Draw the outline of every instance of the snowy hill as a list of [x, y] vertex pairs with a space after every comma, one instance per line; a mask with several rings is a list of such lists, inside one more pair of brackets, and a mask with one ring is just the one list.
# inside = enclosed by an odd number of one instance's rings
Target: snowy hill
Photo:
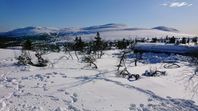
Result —
[[63, 29], [44, 27], [29, 27], [21, 28], [6, 32], [5, 33], [1, 33], [1, 35], [13, 36], [13, 37], [38, 35], [45, 34], [53, 34], [55, 33], [61, 37], [70, 37], [81, 36], [86, 38], [84, 39], [90, 39], [90, 37], [94, 37], [97, 31], [101, 33], [101, 37], [108, 40], [112, 40], [125, 38], [132, 39], [130, 38], [141, 37], [148, 37], [146, 38], [155, 37], [166, 37], [167, 35], [170, 36], [182, 37], [184, 36], [191, 37], [192, 35], [180, 33], [177, 29], [161, 26], [153, 28], [132, 28], [127, 26], [127, 25], [122, 24], [118, 24], [110, 23], [112, 24], [99, 25], [87, 27], [75, 28], [61, 28]]
[[93, 26], [81, 28], [83, 30], [90, 30], [88, 31], [93, 30], [97, 31], [100, 30], [105, 30], [103, 31], [108, 30], [119, 29], [123, 29], [128, 27], [124, 24], [118, 24], [110, 23], [112, 24], [107, 24], [103, 25]]
[[[172, 32], [162, 31], [154, 29], [132, 29], [134, 30], [123, 29], [125, 30], [111, 31], [100, 32], [102, 38], [106, 40], [114, 40], [126, 38], [125, 39], [143, 38], [154, 38], [152, 37], [165, 38], [167, 36], [184, 37], [193, 37], [193, 35], [178, 33]], [[87, 34], [83, 36], [81, 36], [85, 39], [87, 39], [95, 37], [95, 33], [91, 33], [93, 34]]]
[[151, 28], [154, 29], [165, 31], [174, 32], [178, 32], [180, 31], [176, 29], [163, 26], [159, 26], [157, 27]]
[[37, 35], [46, 34], [57, 33], [58, 29], [54, 28], [44, 27], [31, 27], [33, 26], [29, 27], [21, 28], [6, 32], [0, 34], [2, 35], [13, 36], [17, 37], [22, 36], [28, 36]]

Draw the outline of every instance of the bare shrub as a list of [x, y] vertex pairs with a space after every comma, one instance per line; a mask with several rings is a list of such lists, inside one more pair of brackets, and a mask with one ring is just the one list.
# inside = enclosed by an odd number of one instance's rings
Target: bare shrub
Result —
[[22, 50], [22, 52], [20, 56], [16, 57], [17, 61], [18, 60], [17, 64], [19, 65], [23, 65], [32, 64], [31, 60], [31, 56], [30, 56], [29, 52], [28, 52], [24, 50]]
[[93, 68], [97, 69], [98, 68], [96, 64], [94, 63], [96, 60], [93, 56], [89, 55], [90, 56], [85, 56], [82, 58], [82, 62], [89, 63], [90, 68], [93, 64], [94, 67]]
[[31, 64], [34, 66], [40, 67], [44, 67], [47, 66], [48, 60], [47, 60], [42, 57], [43, 53], [41, 52], [36, 52], [36, 54], [35, 55], [38, 61], [36, 64]]

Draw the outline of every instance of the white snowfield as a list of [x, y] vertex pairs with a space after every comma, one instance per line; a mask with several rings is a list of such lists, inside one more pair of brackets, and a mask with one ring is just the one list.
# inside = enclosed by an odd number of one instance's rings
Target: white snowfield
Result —
[[182, 54], [191, 53], [198, 52], [198, 46], [181, 45], [170, 44], [160, 43], [137, 43], [134, 48], [136, 50], [141, 51], [156, 52], [161, 52], [176, 53]]
[[[87, 64], [79, 61], [74, 56], [74, 60], [65, 58], [62, 56], [69, 56], [62, 52], [58, 53], [51, 53], [44, 56], [46, 58], [52, 63], [54, 63], [53, 68], [51, 64], [46, 67], [41, 68], [30, 66], [15, 66], [16, 60], [13, 58], [21, 53], [17, 50], [0, 49], [0, 111], [198, 111], [198, 97], [196, 92], [192, 90], [193, 86], [188, 81], [188, 75], [194, 74], [195, 67], [191, 65], [187, 62], [185, 57], [176, 55], [167, 56], [163, 55], [160, 57], [149, 53], [143, 56], [147, 63], [139, 63], [135, 68], [134, 63], [127, 62], [127, 66], [130, 72], [136, 74], [143, 74], [145, 70], [156, 69], [167, 72], [167, 76], [149, 77], [142, 76], [138, 81], [128, 81], [126, 78], [116, 77], [116, 66], [119, 61], [117, 57], [119, 50], [105, 51], [104, 56], [96, 61], [99, 69], [93, 69], [87, 66]], [[174, 59], [181, 67], [166, 69], [162, 66], [166, 63], [160, 62], [155, 63], [148, 60], [154, 60], [152, 59], [162, 61]], [[193, 78], [194, 82], [197, 82], [197, 77]], [[62, 60], [58, 60], [61, 56]]]

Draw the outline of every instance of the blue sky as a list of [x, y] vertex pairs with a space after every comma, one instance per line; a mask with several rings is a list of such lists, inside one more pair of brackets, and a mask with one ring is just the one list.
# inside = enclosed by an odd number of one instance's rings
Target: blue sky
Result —
[[184, 32], [194, 34], [198, 34], [198, 0], [0, 0], [0, 31], [5, 31], [21, 27], [32, 26], [37, 26], [56, 27], [60, 28], [67, 27], [79, 27], [95, 25], [110, 23], [121, 23], [126, 24], [130, 27], [136, 27], [149, 28], [161, 25], [166, 26], [173, 27], [178, 29]]

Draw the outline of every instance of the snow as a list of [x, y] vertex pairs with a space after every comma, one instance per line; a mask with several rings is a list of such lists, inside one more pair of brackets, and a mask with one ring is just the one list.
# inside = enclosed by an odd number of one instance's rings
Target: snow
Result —
[[23, 36], [27, 36], [38, 35], [43, 34], [58, 33], [56, 32], [60, 29], [56, 28], [48, 27], [36, 27], [30, 26], [32, 27], [26, 27], [17, 29], [3, 33], [1, 33], [9, 36], [13, 36], [16, 37], [17, 36], [18, 37]]
[[83, 27], [79, 28], [77, 27], [61, 28], [41, 27], [29, 27], [21, 28], [10, 31], [1, 34], [5, 35], [17, 37], [30, 35], [34, 35], [47, 34], [55, 33], [59, 35], [61, 37], [71, 37], [73, 38], [77, 36], [81, 36], [85, 39], [89, 39], [89, 40], [95, 37], [96, 33], [99, 32], [101, 33], [101, 37], [106, 40], [115, 40], [124, 38], [128, 39], [143, 38], [154, 38], [152, 37], [165, 38], [166, 36], [185, 37], [192, 37], [195, 35], [185, 34], [181, 32], [175, 30], [177, 29], [175, 29], [171, 28], [162, 26], [153, 28], [131, 28], [124, 24], [112, 24], [99, 25], [87, 27]]
[[180, 45], [171, 44], [159, 43], [137, 43], [134, 48], [135, 50], [142, 51], [158, 52], [163, 52], [174, 53], [178, 53], [183, 54], [197, 52], [198, 50], [198, 46], [194, 46]]
[[[150, 38], [150, 39], [154, 37], [161, 38], [165, 38], [166, 36], [173, 37], [171, 36], [180, 37], [193, 37], [193, 35], [185, 34], [178, 32], [179, 33], [171, 32], [164, 31], [153, 29], [142, 29], [138, 30], [126, 30], [110, 31], [100, 32], [101, 38], [105, 40], [122, 40], [123, 38], [131, 40], [129, 39], [133, 39], [132, 40], [139, 38], [139, 39], [144, 38]], [[89, 39], [93, 40], [96, 34], [97, 33], [93, 33], [89, 34], [82, 34], [78, 36], [81, 36], [83, 40], [91, 40]]]
[[[138, 66], [133, 66], [133, 54], [129, 56], [128, 60], [126, 61], [129, 72], [142, 75], [146, 71], [144, 70], [156, 69], [167, 72], [167, 76], [149, 77], [142, 76], [138, 81], [128, 81], [126, 78], [116, 77], [116, 66], [120, 60], [117, 57], [120, 50], [115, 50], [105, 51], [105, 55], [100, 59], [97, 60], [98, 69], [94, 69], [85, 66], [88, 64], [78, 61], [74, 55], [74, 60], [63, 58], [57, 62], [57, 59], [67, 55], [63, 52], [57, 53], [50, 53], [44, 56], [46, 58], [55, 65], [49, 65], [45, 68], [30, 66], [15, 66], [16, 60], [13, 58], [21, 52], [19, 50], [5, 49], [0, 49], [0, 111], [19, 111], [23, 110], [28, 111], [98, 111], [174, 111], [198, 111], [198, 95], [194, 94], [191, 89], [186, 89], [185, 85], [186, 81], [182, 78], [187, 74], [192, 74], [195, 68], [194, 66], [190, 66], [185, 57], [177, 55], [171, 55], [169, 56], [164, 54], [160, 55], [156, 55], [152, 53], [146, 53], [143, 55], [143, 59], [148, 62], [138, 62]], [[178, 68], [167, 69], [162, 66], [167, 63], [162, 62], [168, 60], [175, 60], [181, 66]], [[147, 59], [152, 58], [153, 57], [159, 60], [154, 62]], [[73, 56], [74, 52], [72, 52]]]

